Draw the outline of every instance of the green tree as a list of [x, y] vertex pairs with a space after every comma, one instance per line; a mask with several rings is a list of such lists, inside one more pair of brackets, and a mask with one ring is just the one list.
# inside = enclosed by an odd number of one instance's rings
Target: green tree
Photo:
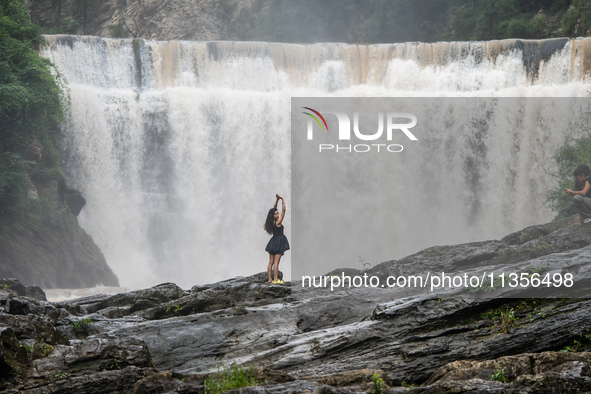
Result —
[[551, 209], [556, 213], [555, 220], [566, 218], [578, 212], [574, 208], [572, 196], [568, 195], [564, 192], [565, 188], [574, 189], [574, 179], [573, 172], [579, 164], [591, 164], [591, 136], [575, 140], [572, 144], [566, 145], [560, 148], [554, 157], [557, 170], [556, 176], [559, 181], [559, 186], [548, 193], [548, 197]]
[[49, 154], [49, 158], [40, 170], [45, 171], [48, 167], [59, 171], [58, 163], [59, 157], [53, 146], [59, 132], [59, 125], [63, 118], [64, 89], [60, 79], [54, 76], [57, 72], [49, 61], [41, 57], [37, 51], [44, 42], [40, 27], [32, 23], [22, 0], [0, 0], [0, 215], [19, 210], [19, 202], [25, 198], [27, 181], [25, 170], [32, 170], [31, 163], [23, 159], [28, 145], [34, 137], [40, 140]]
[[246, 38], [257, 40], [285, 42], [326, 42], [345, 41], [349, 31], [356, 31], [351, 23], [361, 11], [363, 3], [353, 0], [325, 0], [321, 2], [314, 0], [301, 0], [296, 2], [291, 0], [277, 0], [268, 3], [266, 10], [256, 21], [253, 27], [246, 34]]
[[419, 2], [410, 2], [406, 0], [370, 0], [363, 2], [356, 0], [301, 0], [296, 2], [288, 0], [278, 0], [267, 3], [265, 10], [246, 33], [243, 38], [257, 40], [287, 42], [400, 42], [414, 40], [433, 41], [443, 30], [449, 8], [458, 0], [423, 0]]
[[[241, 34], [240, 39], [287, 42], [326, 42], [389, 43], [415, 41], [430, 42], [449, 40], [487, 40], [509, 38], [547, 38], [556, 34], [565, 35], [557, 29], [560, 25], [568, 35], [583, 34], [591, 25], [591, 11], [588, 0], [422, 0], [418, 1], [398, 0], [368, 0], [361, 2], [357, 0], [257, 0], [254, 8], [260, 11], [257, 18], [250, 21], [250, 27]], [[552, 16], [562, 14], [562, 21], [549, 22]]]

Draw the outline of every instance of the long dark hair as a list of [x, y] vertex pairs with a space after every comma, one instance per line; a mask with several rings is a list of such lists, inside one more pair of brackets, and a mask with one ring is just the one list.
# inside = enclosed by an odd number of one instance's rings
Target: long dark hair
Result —
[[590, 170], [588, 166], [584, 164], [581, 164], [574, 170], [573, 175], [575, 176], [580, 175], [584, 175], [589, 176]]
[[264, 226], [264, 230], [269, 234], [273, 234], [272, 229], [275, 223], [274, 214], [277, 210], [277, 208], [271, 208], [268, 213]]

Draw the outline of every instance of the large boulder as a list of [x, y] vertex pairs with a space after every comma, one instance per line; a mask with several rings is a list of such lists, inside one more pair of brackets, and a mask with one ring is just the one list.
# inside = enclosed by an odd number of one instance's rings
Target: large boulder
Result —
[[[92, 239], [79, 225], [76, 217], [85, 204], [85, 200], [80, 193], [67, 185], [62, 174], [49, 172], [41, 175], [35, 173], [27, 174], [29, 182], [28, 198], [25, 211], [13, 217], [8, 221], [0, 220], [0, 278], [16, 278], [26, 285], [36, 285], [45, 288], [78, 288], [93, 287], [97, 285], [118, 286], [118, 279], [107, 264], [102, 253]], [[29, 145], [26, 153], [27, 159], [42, 164], [48, 160], [46, 151], [38, 140], [33, 140]], [[40, 296], [39, 290], [34, 291]]]

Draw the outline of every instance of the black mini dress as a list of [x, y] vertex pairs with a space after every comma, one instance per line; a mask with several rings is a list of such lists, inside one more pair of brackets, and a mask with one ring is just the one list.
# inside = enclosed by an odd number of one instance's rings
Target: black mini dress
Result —
[[283, 255], [285, 251], [290, 249], [289, 243], [286, 236], [284, 234], [284, 226], [277, 227], [276, 225], [273, 225], [273, 236], [269, 241], [265, 249], [268, 253], [273, 255], [278, 254]]

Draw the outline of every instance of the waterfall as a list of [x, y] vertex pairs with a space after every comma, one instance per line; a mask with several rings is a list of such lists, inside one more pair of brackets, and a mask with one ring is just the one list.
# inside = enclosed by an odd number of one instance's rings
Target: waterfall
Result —
[[[587, 97], [591, 64], [591, 39], [509, 40], [484, 42], [420, 43], [357, 45], [330, 43], [305, 45], [255, 42], [169, 42], [62, 35], [46, 36], [48, 43], [40, 52], [55, 64], [67, 83], [71, 99], [60, 143], [64, 171], [69, 182], [83, 193], [88, 202], [79, 217], [80, 224], [96, 241], [123, 286], [144, 287], [170, 280], [184, 287], [265, 271], [268, 258], [264, 248], [269, 236], [263, 231], [263, 222], [277, 192], [287, 197], [286, 235], [290, 236], [290, 154], [290, 97]], [[412, 233], [405, 236], [419, 240], [385, 259], [397, 258], [441, 242], [457, 243], [502, 236], [525, 226], [550, 220], [553, 215], [545, 205], [536, 209], [515, 209], [510, 219], [455, 237], [431, 238]], [[563, 130], [545, 139], [543, 147], [536, 144], [535, 130], [528, 130], [516, 140], [519, 155], [511, 161], [512, 167], [498, 177], [514, 172], [513, 182], [535, 178], [543, 163], [536, 162], [536, 156], [545, 160], [564, 142], [579, 136], [576, 131]], [[491, 160], [507, 155], [507, 147], [495, 139], [474, 137], [460, 149], [468, 150], [484, 144]], [[511, 192], [502, 203], [525, 208], [528, 195]], [[279, 267], [288, 274], [291, 262], [289, 251]], [[552, 183], [543, 181], [535, 191], [543, 196]], [[473, 171], [493, 177], [477, 166], [485, 164], [475, 162]], [[445, 233], [444, 223], [432, 233]], [[493, 210], [486, 215], [493, 218], [498, 212]], [[463, 205], [452, 209], [461, 213]], [[405, 212], [398, 214], [403, 223]]]

